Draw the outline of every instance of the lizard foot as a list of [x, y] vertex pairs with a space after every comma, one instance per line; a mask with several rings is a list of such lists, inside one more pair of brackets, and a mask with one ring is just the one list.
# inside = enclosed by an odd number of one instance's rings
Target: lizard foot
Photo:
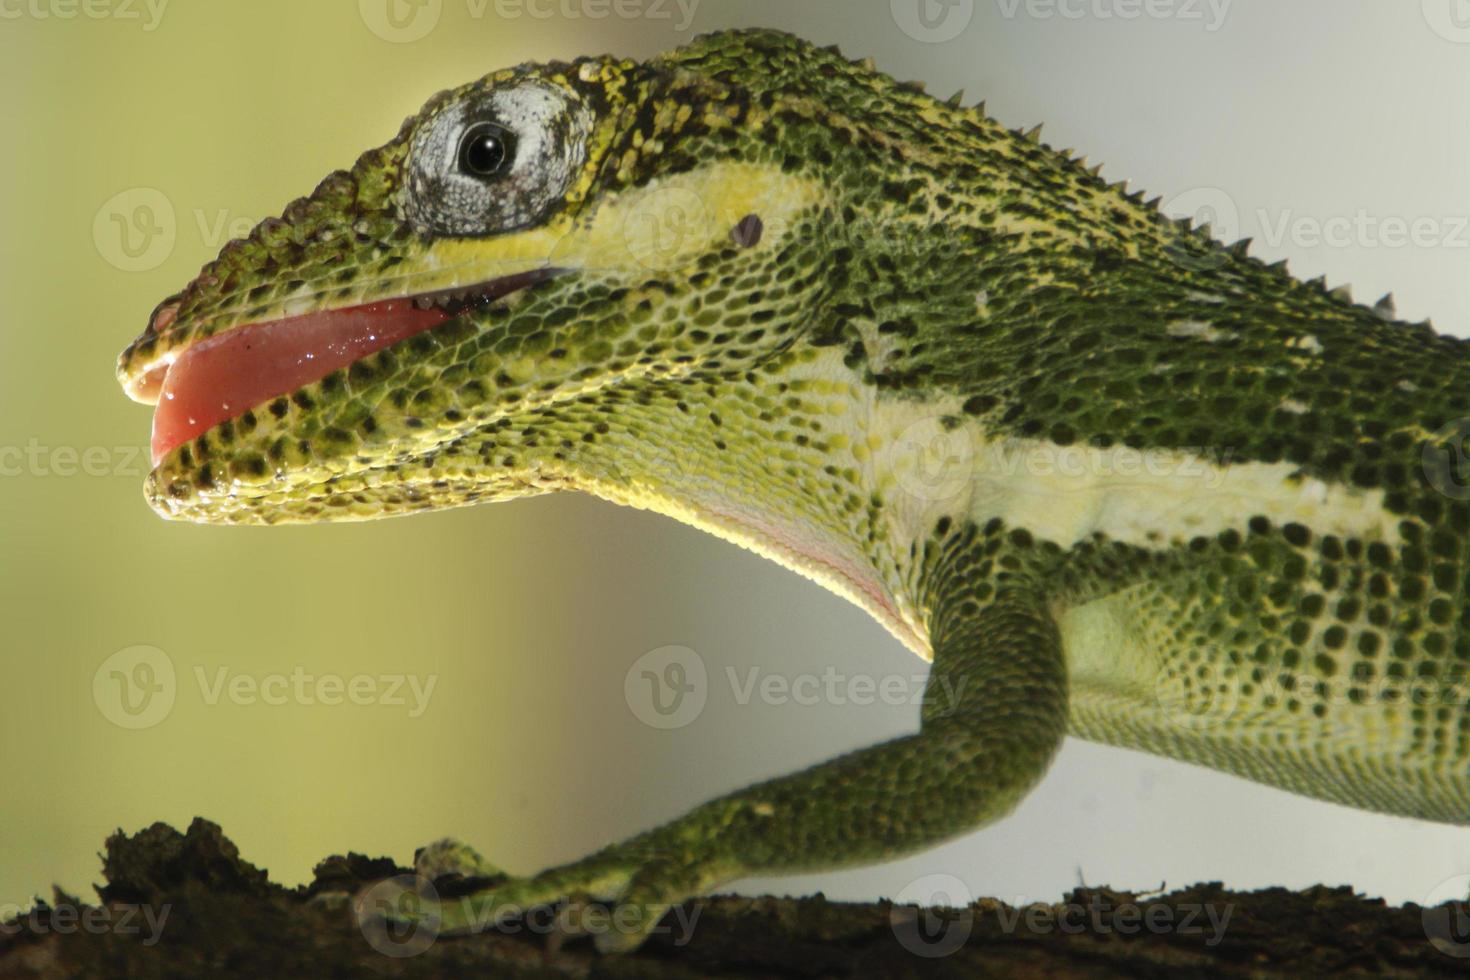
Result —
[[450, 838], [444, 838], [418, 849], [415, 854], [414, 867], [416, 873], [437, 884], [448, 878], [475, 879], [490, 879], [504, 877], [504, 872], [483, 858], [478, 851], [463, 842]]
[[706, 889], [715, 879], [694, 869], [691, 862], [653, 856], [635, 840], [606, 849], [580, 861], [524, 878], [506, 877], [471, 848], [453, 840], [441, 840], [419, 850], [415, 859], [416, 874], [379, 882], [364, 891], [372, 900], [355, 904], [359, 918], [375, 918], [396, 928], [431, 928], [434, 936], [460, 936], [500, 930], [519, 933], [545, 931], [556, 945], [568, 937], [591, 936], [600, 953], [632, 952], [657, 931], [668, 931], [680, 945], [688, 940], [698, 913], [696, 908], [686, 915], [682, 909], [664, 925], [667, 912]]

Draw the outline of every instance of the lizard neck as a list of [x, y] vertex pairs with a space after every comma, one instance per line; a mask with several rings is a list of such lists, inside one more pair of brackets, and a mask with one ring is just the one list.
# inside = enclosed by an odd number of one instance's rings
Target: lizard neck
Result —
[[845, 363], [839, 350], [807, 347], [783, 357], [780, 365], [761, 372], [761, 386], [670, 383], [669, 398], [647, 397], [617, 406], [617, 424], [593, 442], [568, 451], [555, 426], [577, 431], [577, 421], [561, 418], [534, 441], [547, 449], [535, 464], [545, 473], [562, 477], [567, 485], [614, 502], [662, 513], [768, 557], [863, 607], [908, 648], [925, 659], [931, 658], [926, 611], [917, 603], [915, 545], [932, 512], [954, 503], [885, 494], [888, 449], [876, 435], [875, 418], [883, 413], [877, 391]]

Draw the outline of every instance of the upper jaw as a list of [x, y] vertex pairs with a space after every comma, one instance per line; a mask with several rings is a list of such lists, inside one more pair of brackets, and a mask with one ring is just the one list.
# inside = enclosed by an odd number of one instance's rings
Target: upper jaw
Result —
[[177, 322], [185, 293], [176, 293], [160, 302], [151, 313], [143, 332], [122, 351], [117, 359], [116, 376], [126, 395], [139, 404], [156, 405], [167, 370], [184, 352], [202, 340], [226, 331], [279, 320], [305, 312], [319, 312], [385, 300], [398, 299], [445, 305], [457, 298], [499, 297], [567, 271], [544, 264], [503, 272], [461, 284], [454, 282], [441, 285], [426, 281], [422, 289], [389, 288], [376, 295], [366, 292], [355, 301], [294, 310], [287, 307], [254, 318], [226, 315], [188, 322]]
[[167, 371], [189, 348], [218, 334], [311, 313], [318, 313], [396, 299], [442, 304], [458, 294], [486, 294], [509, 282], [508, 293], [560, 271], [546, 261], [505, 261], [481, 268], [430, 270], [401, 278], [367, 282], [355, 289], [338, 289], [330, 294], [306, 289], [269, 307], [238, 303], [223, 311], [193, 315], [180, 313], [188, 307], [188, 292], [178, 293], [160, 302], [150, 315], [146, 327], [119, 355], [116, 372], [120, 384], [132, 401], [156, 406]]
[[179, 311], [181, 294], [176, 294], [159, 303], [150, 315], [143, 333], [125, 348], [119, 356], [116, 371], [119, 382], [130, 399], [143, 404], [155, 405], [168, 367], [178, 354], [176, 350], [167, 351], [160, 355], [152, 353], [160, 337], [166, 334]]
[[363, 303], [314, 309], [207, 330], [176, 323], [178, 306], [167, 302], [156, 311], [145, 336], [173, 337], [167, 351], [125, 374], [124, 387], [136, 400], [156, 404], [152, 441], [155, 466], [175, 450], [221, 424], [347, 368], [381, 350], [405, 343], [420, 333], [507, 301], [516, 294], [564, 274], [566, 270], [543, 265], [468, 284], [379, 297]]

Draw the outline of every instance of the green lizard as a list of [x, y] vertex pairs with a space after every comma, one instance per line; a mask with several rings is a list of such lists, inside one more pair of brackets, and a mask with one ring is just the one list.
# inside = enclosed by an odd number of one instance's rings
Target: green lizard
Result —
[[647, 63], [605, 57], [506, 69], [434, 98], [391, 139], [228, 247], [180, 293], [162, 302], [118, 366], [126, 391], [157, 408], [148, 500], [163, 517], [219, 524], [354, 520], [572, 489], [670, 515], [770, 556], [863, 606], [934, 669], [918, 732], [716, 799], [675, 821], [563, 867], [497, 884], [438, 910], [446, 930], [482, 928], [509, 908], [588, 895], [614, 900], [634, 925], [598, 939], [605, 950], [636, 947], [669, 906], [738, 877], [873, 862], [965, 833], [1007, 813], [1042, 776], [1065, 734], [1151, 751], [1352, 806], [1446, 822], [1470, 821], [1470, 715], [1460, 694], [1470, 663], [1469, 492], [1455, 477], [1470, 395], [1470, 359], [1462, 343], [1287, 274], [1176, 220], [1036, 138], [783, 33], [716, 33]]

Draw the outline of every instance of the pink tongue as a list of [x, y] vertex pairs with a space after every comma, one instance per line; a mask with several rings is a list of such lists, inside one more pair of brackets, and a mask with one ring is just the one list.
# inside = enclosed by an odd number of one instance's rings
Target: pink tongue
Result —
[[391, 300], [234, 328], [190, 346], [167, 371], [153, 419], [151, 452], [154, 465], [174, 449], [225, 420], [238, 416], [251, 408], [313, 382], [372, 353], [442, 323], [448, 315], [440, 308], [418, 309], [411, 300]]

